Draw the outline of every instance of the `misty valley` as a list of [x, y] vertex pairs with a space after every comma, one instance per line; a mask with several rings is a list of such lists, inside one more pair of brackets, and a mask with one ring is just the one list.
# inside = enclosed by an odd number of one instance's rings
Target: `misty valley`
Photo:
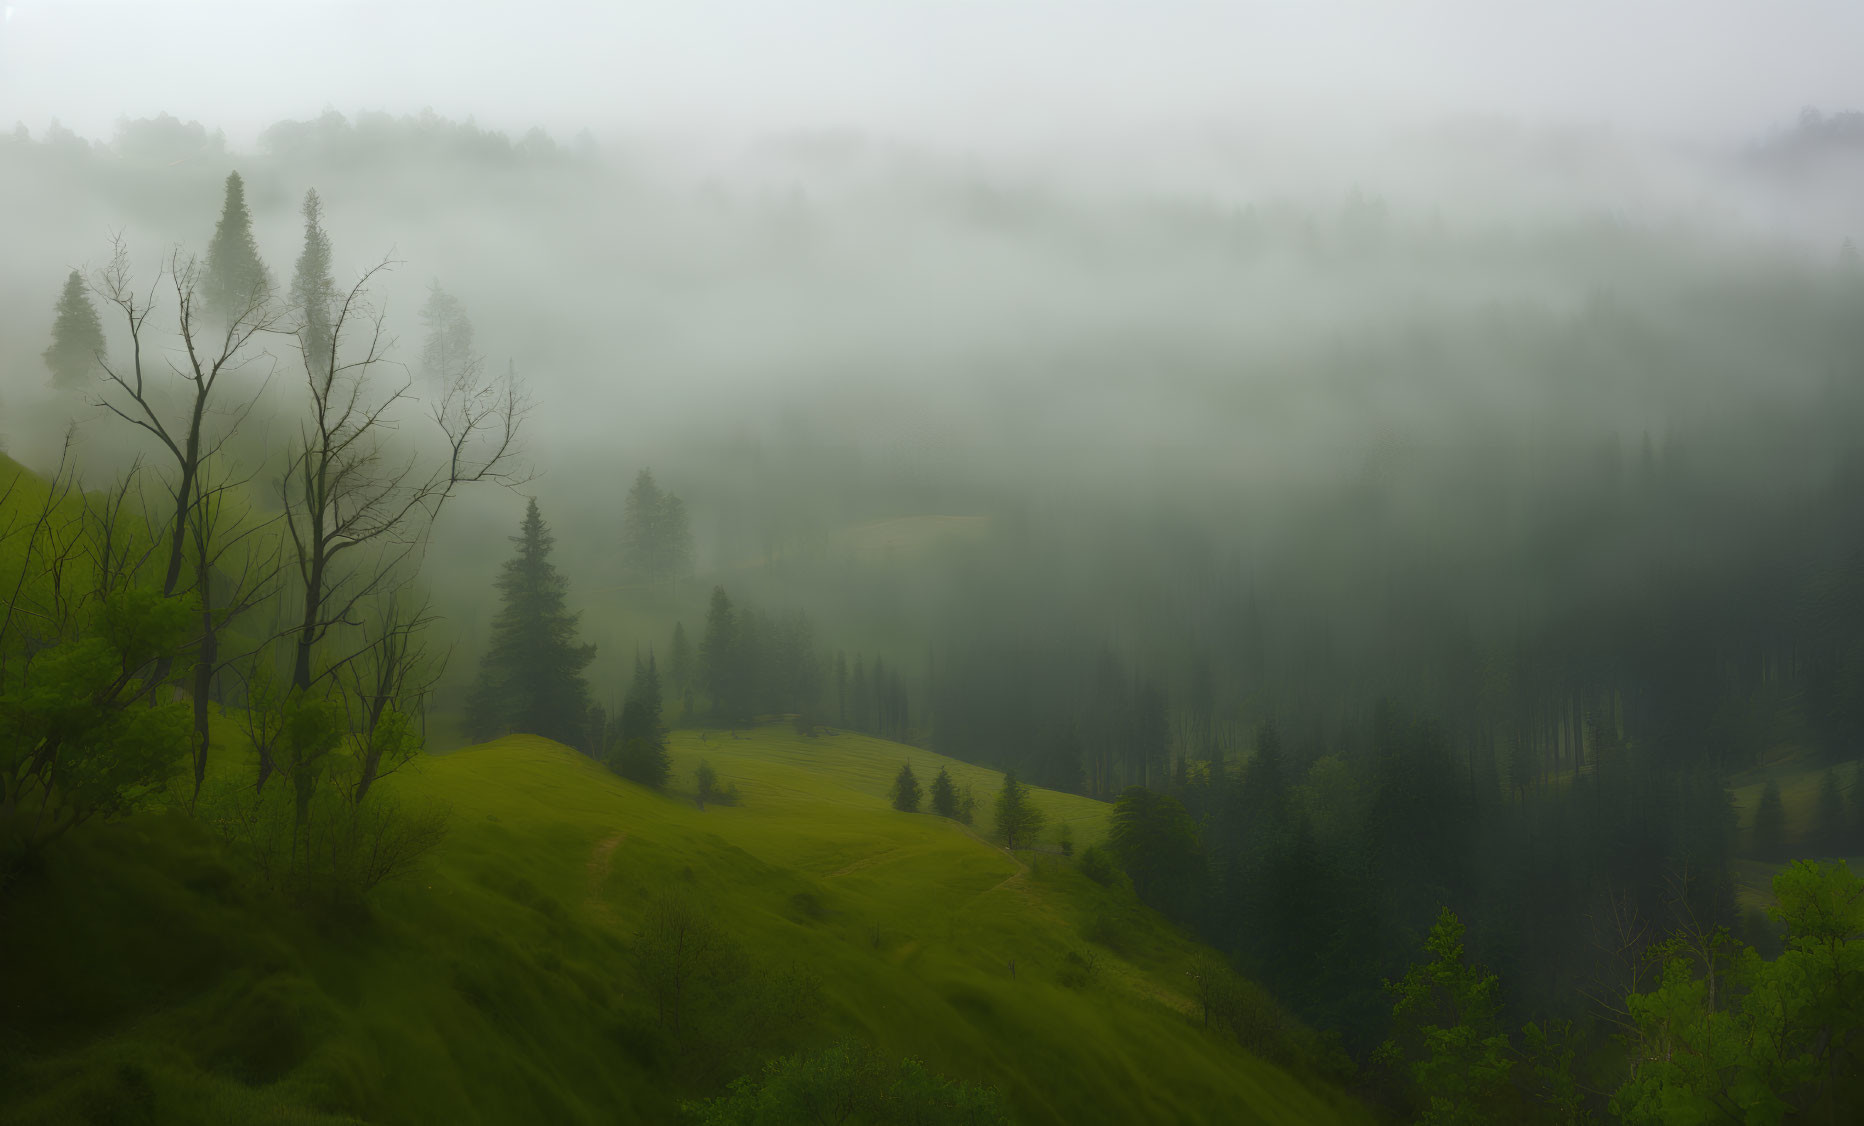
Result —
[[1736, 143], [1662, 147], [1613, 132], [1470, 121], [1356, 137], [1186, 131], [1131, 143], [950, 144], [857, 127], [762, 131], [738, 141], [510, 129], [400, 109], [281, 118], [231, 141], [215, 122], [128, 115], [94, 139], [54, 122], [0, 138], [0, 870], [0, 1120], [9, 1123], [1844, 1123], [1864, 1108], [1864, 482], [1864, 113], [1808, 110]]

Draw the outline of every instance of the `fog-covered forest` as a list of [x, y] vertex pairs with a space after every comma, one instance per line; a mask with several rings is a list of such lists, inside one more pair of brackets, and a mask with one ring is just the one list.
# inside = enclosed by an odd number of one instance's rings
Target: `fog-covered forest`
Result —
[[[0, 1114], [24, 1121], [814, 1121], [831, 1102], [851, 1121], [1843, 1122], [1864, 1104], [1864, 817], [1864, 89], [1835, 104], [1776, 103], [1676, 122], [1519, 112], [1183, 114], [1010, 125], [843, 125], [852, 112], [707, 130], [592, 109], [511, 129], [421, 101], [269, 118], [122, 114], [106, 132], [35, 120], [0, 138], [0, 599], [0, 943], [0, 998]], [[137, 910], [180, 938], [130, 955]], [[412, 1030], [466, 1011], [430, 1063]]]

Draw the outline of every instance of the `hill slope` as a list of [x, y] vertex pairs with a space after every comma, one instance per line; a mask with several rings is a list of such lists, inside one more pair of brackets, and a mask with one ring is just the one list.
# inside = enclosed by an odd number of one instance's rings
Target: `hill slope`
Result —
[[[679, 735], [675, 752], [683, 777], [701, 752], [743, 793], [741, 807], [708, 809], [629, 785], [560, 745], [520, 736], [426, 760], [384, 785], [402, 803], [438, 800], [452, 807], [450, 834], [419, 877], [380, 888], [369, 912], [302, 913], [252, 895], [198, 823], [159, 813], [81, 835], [0, 901], [0, 1110], [6, 1121], [559, 1122], [672, 1121], [678, 1099], [712, 1090], [773, 1052], [858, 1033], [945, 1074], [999, 1086], [1025, 1122], [1320, 1122], [1364, 1117], [1357, 1107], [1250, 1055], [1191, 1020], [1182, 974], [1197, 950], [1122, 895], [1089, 882], [1058, 857], [1008, 853], [949, 820], [892, 812], [878, 796], [905, 754], [929, 777], [941, 760], [924, 752], [849, 735], [812, 739], [766, 728], [743, 737]], [[630, 945], [677, 901], [706, 922], [734, 950], [725, 980], [692, 987], [681, 1035], [669, 1034]], [[1040, 793], [1039, 802], [1091, 840], [1105, 807], [1077, 797]], [[985, 800], [989, 772], [963, 767]]]

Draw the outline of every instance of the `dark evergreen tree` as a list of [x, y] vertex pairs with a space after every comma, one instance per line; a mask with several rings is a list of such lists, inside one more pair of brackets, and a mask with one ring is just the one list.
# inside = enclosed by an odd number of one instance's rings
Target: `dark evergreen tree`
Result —
[[916, 813], [920, 810], [921, 788], [911, 768], [910, 763], [904, 763], [891, 788], [891, 796], [893, 808], [902, 812]]
[[743, 718], [746, 713], [743, 688], [744, 681], [738, 617], [724, 587], [714, 587], [708, 611], [705, 630], [699, 649], [699, 670], [701, 685], [709, 699], [714, 718], [731, 720]]
[[88, 288], [80, 272], [74, 269], [70, 272], [57, 304], [51, 344], [43, 354], [54, 384], [62, 388], [74, 388], [86, 385], [99, 368], [106, 346], [99, 318], [89, 296]]
[[684, 504], [676, 495], [660, 489], [650, 469], [641, 469], [624, 502], [620, 560], [624, 581], [646, 587], [665, 587], [690, 575], [693, 562], [692, 538]]
[[595, 655], [595, 646], [576, 643], [578, 615], [565, 609], [567, 583], [548, 559], [554, 543], [534, 498], [528, 502], [515, 557], [505, 563], [496, 585], [503, 604], [493, 623], [492, 638], [475, 687], [471, 720], [475, 738], [482, 739], [506, 732], [536, 733], [576, 747], [581, 745], [590, 706], [583, 671]]
[[1170, 913], [1181, 915], [1191, 904], [1201, 863], [1196, 824], [1178, 799], [1135, 786], [1127, 788], [1115, 804], [1109, 825], [1108, 847], [1132, 880], [1135, 891], [1142, 899]]
[[995, 832], [1005, 843], [1006, 848], [1031, 847], [1046, 821], [1044, 814], [1031, 803], [1027, 788], [1018, 780], [1015, 771], [1006, 773], [995, 807]]
[[709, 800], [713, 799], [717, 790], [717, 775], [708, 762], [701, 760], [695, 771], [695, 802], [702, 811]]
[[619, 721], [616, 741], [611, 753], [611, 766], [618, 773], [631, 780], [654, 789], [664, 789], [670, 776], [671, 765], [662, 718], [662, 703], [660, 681], [652, 654], [644, 664], [637, 658], [633, 677]]
[[947, 769], [942, 767], [930, 787], [930, 799], [933, 812], [940, 816], [948, 818], [958, 818], [960, 803], [959, 795]]
[[336, 288], [332, 272], [330, 239], [321, 224], [322, 210], [321, 200], [315, 190], [307, 190], [302, 208], [304, 223], [304, 246], [297, 260], [290, 295], [292, 310], [302, 337], [302, 355], [320, 371], [325, 370], [330, 362], [330, 341], [336, 296]]
[[259, 255], [254, 237], [242, 179], [236, 171], [226, 177], [222, 212], [209, 245], [203, 294], [208, 311], [225, 321], [243, 314], [271, 292], [272, 280]]

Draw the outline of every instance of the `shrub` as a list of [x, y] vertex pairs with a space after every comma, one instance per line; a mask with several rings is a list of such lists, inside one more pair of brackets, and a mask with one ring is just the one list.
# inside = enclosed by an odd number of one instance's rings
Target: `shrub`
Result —
[[1111, 856], [1100, 844], [1094, 844], [1084, 849], [1076, 862], [1077, 868], [1090, 879], [1104, 886], [1114, 886], [1120, 873]]

